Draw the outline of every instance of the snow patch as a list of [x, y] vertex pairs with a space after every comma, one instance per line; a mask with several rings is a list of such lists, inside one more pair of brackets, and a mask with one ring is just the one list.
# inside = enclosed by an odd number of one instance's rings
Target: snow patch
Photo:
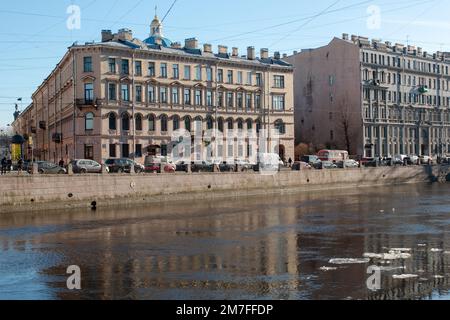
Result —
[[409, 274], [404, 274], [400, 275], [393, 275], [393, 279], [408, 279], [417, 278], [418, 276], [419, 275]]
[[345, 258], [337, 258], [333, 259], [330, 259], [329, 262], [331, 264], [364, 264], [370, 262], [370, 259], [367, 258], [363, 259]]

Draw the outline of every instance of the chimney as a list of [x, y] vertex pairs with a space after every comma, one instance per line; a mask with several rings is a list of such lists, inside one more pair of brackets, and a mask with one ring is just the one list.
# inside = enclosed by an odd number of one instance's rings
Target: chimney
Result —
[[388, 48], [391, 48], [392, 47], [392, 43], [390, 41], [386, 41], [385, 44]]
[[197, 49], [198, 47], [198, 40], [195, 38], [188, 38], [190, 39], [185, 39], [185, 48], [188, 49]]
[[248, 60], [255, 60], [256, 58], [255, 48], [251, 46], [247, 48], [247, 56]]
[[174, 42], [171, 44], [171, 48], [178, 49], [182, 49], [181, 43], [179, 42]]
[[298, 51], [293, 51], [293, 55], [297, 55], [298, 53]]
[[423, 48], [419, 47], [417, 49], [417, 53], [420, 57], [422, 54], [422, 49]]
[[232, 50], [232, 56], [234, 57], [238, 57], [239, 55], [238, 49], [237, 47], [233, 47]]
[[358, 36], [354, 35], [351, 35], [351, 41], [355, 43], [356, 43], [357, 39], [358, 41]]
[[268, 59], [269, 57], [269, 50], [266, 48], [262, 48], [260, 51], [260, 58], [263, 59]]
[[218, 48], [218, 53], [221, 54], [228, 54], [228, 47], [223, 45], [219, 45]]
[[288, 56], [285, 52], [283, 55], [283, 59], [288, 57]]
[[346, 41], [350, 40], [349, 39], [349, 34], [345, 33], [342, 34], [342, 39]]
[[102, 38], [102, 42], [107, 42], [113, 40], [113, 35], [111, 30], [102, 30], [101, 34]]
[[274, 55], [274, 59], [279, 60], [281, 59], [281, 55], [280, 52], [275, 52]]
[[212, 45], [210, 44], [204, 44], [203, 47], [203, 51], [206, 53], [212, 53]]
[[129, 29], [123, 28], [125, 29], [120, 29], [118, 32], [118, 36], [119, 40], [126, 41], [131, 41], [133, 38], [132, 31]]

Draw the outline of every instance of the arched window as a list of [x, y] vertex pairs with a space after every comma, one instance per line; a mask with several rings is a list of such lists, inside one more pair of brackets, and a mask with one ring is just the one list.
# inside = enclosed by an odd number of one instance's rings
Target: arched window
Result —
[[161, 131], [163, 132], [167, 132], [168, 130], [168, 119], [166, 115], [162, 115], [160, 118], [161, 122]]
[[251, 119], [247, 119], [246, 124], [247, 122], [247, 130], [252, 130], [253, 126], [253, 123]]
[[130, 118], [128, 114], [129, 113], [124, 113], [122, 116], [122, 130], [125, 131], [129, 131], [130, 129]]
[[223, 118], [219, 118], [218, 121], [218, 128], [220, 132], [223, 132], [224, 130], [224, 123]]
[[185, 125], [185, 130], [189, 131], [190, 133], [191, 129], [191, 119], [190, 117], [186, 117], [184, 121]]
[[117, 122], [116, 115], [114, 113], [110, 113], [109, 116], [109, 130], [116, 130], [117, 128]]
[[243, 120], [242, 119], [238, 119], [238, 129], [241, 129], [242, 131], [243, 127]]
[[155, 119], [154, 115], [149, 115], [148, 119], [149, 131], [155, 131]]
[[277, 120], [275, 123], [275, 129], [277, 129], [278, 130], [280, 134], [285, 134], [286, 132], [286, 128], [284, 122], [281, 120]]
[[206, 121], [207, 123], [207, 128], [208, 130], [213, 129], [214, 125], [213, 126], [213, 121], [212, 117], [208, 116]]
[[142, 131], [142, 116], [139, 114], [137, 114], [135, 118], [135, 127], [137, 131]]
[[234, 126], [233, 122], [233, 118], [232, 120], [231, 118], [227, 120], [228, 128], [228, 130], [233, 130]]
[[174, 116], [173, 119], [173, 131], [175, 131], [179, 129], [180, 129], [180, 118], [178, 116]]
[[90, 112], [85, 115], [85, 130], [93, 130], [94, 128], [94, 114], [91, 112]]

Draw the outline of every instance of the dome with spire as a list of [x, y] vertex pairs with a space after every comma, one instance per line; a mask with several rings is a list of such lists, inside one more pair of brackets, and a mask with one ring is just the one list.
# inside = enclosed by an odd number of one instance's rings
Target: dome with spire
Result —
[[151, 23], [150, 28], [150, 37], [144, 40], [144, 42], [148, 45], [156, 45], [159, 41], [163, 47], [169, 47], [172, 45], [172, 41], [171, 41], [163, 36], [163, 28], [162, 23], [159, 19], [157, 15], [155, 15], [155, 17]]

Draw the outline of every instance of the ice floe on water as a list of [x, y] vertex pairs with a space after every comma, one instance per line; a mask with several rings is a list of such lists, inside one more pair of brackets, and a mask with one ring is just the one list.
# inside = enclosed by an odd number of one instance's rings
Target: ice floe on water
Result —
[[401, 275], [392, 275], [393, 279], [409, 279], [418, 278], [418, 275], [410, 274], [403, 274]]
[[403, 252], [399, 250], [390, 250], [389, 253], [384, 253], [380, 254], [374, 253], [364, 253], [363, 257], [371, 259], [388, 260], [407, 259], [411, 258], [411, 254], [409, 253]]
[[413, 250], [410, 248], [392, 248], [390, 251], [394, 252], [407, 253], [411, 252]]
[[333, 271], [339, 269], [336, 267], [328, 267], [324, 266], [320, 268], [319, 269], [319, 270], [327, 272], [325, 271]]
[[450, 251], [445, 251], [444, 254], [450, 254]]
[[437, 279], [444, 279], [445, 277], [441, 275], [434, 275], [434, 278]]
[[416, 246], [421, 247], [425, 247], [428, 245], [426, 244], [419, 244]]
[[397, 267], [385, 266], [382, 266], [378, 267], [380, 271], [388, 271], [403, 270], [407, 268], [403, 266]]
[[329, 262], [331, 264], [339, 264], [337, 265], [344, 264], [364, 264], [370, 262], [370, 259], [368, 258], [358, 259], [360, 258], [354, 259], [356, 258], [336, 258], [334, 259], [330, 259]]
[[429, 250], [432, 252], [439, 253], [439, 252], [443, 252], [445, 250], [437, 248], [433, 248]]

